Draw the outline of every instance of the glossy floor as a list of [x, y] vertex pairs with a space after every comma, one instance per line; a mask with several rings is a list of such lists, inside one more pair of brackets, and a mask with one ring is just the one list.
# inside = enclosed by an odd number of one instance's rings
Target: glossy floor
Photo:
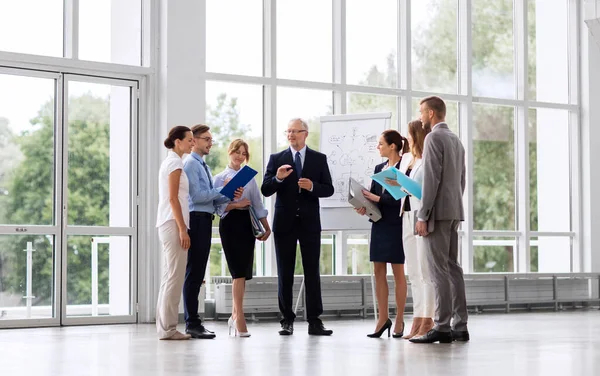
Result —
[[[333, 337], [308, 337], [306, 323], [296, 322], [294, 336], [281, 338], [277, 333], [279, 326], [277, 322], [249, 323], [252, 338], [228, 338], [226, 322], [208, 322], [207, 327], [217, 332], [216, 340], [157, 341], [154, 325], [126, 325], [0, 330], [0, 375], [144, 375], [311, 375], [508, 375], [598, 375], [600, 368], [600, 311], [591, 309], [555, 313], [551, 312], [472, 315], [470, 321], [471, 342], [465, 343], [419, 345], [392, 338], [370, 339], [365, 336], [374, 329], [374, 321], [357, 319], [325, 320], [326, 326], [334, 330]], [[411, 320], [407, 316], [407, 328]]]

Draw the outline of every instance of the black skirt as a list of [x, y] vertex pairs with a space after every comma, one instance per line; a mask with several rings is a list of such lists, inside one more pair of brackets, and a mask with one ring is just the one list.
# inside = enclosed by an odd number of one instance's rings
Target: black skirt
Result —
[[231, 276], [235, 279], [238, 278], [252, 279], [255, 244], [256, 239], [253, 234], [249, 211], [247, 210], [231, 210], [225, 217], [220, 219], [219, 228], [221, 242]]
[[380, 262], [396, 264], [405, 264], [405, 256], [403, 247], [402, 230], [402, 222], [397, 220], [392, 221], [388, 221], [383, 218], [377, 222], [372, 223], [370, 245], [370, 262]]

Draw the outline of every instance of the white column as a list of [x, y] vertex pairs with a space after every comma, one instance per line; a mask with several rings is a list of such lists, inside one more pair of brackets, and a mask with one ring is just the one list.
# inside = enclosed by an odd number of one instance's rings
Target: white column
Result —
[[[600, 198], [598, 194], [600, 190], [600, 170], [597, 165], [600, 158], [600, 101], [600, 47], [593, 38], [600, 39], [600, 36], [591, 37], [587, 24], [581, 23], [581, 55], [582, 59], [581, 80], [581, 108], [582, 112], [581, 121], [581, 155], [582, 177], [582, 215], [583, 271], [588, 272], [600, 272]], [[597, 12], [600, 7], [600, 0], [595, 3], [589, 1], [583, 8], [583, 20], [600, 17]]]

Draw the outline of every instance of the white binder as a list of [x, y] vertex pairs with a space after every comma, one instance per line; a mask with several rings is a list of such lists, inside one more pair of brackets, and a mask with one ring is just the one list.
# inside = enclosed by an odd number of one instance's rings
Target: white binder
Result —
[[365, 206], [366, 214], [373, 222], [377, 222], [381, 217], [381, 213], [378, 208], [376, 204], [364, 197], [362, 191], [367, 189], [364, 187], [354, 179], [350, 177], [349, 182], [348, 202], [355, 208], [359, 209]]

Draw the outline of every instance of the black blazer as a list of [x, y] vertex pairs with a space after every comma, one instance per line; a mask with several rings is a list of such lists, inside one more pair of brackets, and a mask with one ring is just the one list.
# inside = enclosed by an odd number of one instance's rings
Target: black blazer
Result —
[[321, 231], [319, 197], [331, 197], [334, 192], [331, 175], [328, 167], [326, 155], [313, 150], [307, 147], [304, 164], [302, 170], [302, 178], [310, 179], [313, 183], [313, 188], [312, 192], [303, 189], [299, 192], [298, 182], [299, 178], [295, 170], [285, 179], [280, 183], [276, 181], [277, 169], [284, 164], [288, 164], [293, 167], [295, 162], [289, 148], [281, 152], [271, 155], [266, 170], [261, 189], [262, 194], [267, 198], [277, 192], [273, 225], [273, 232], [287, 232], [292, 230], [296, 214], [302, 218], [303, 231]]
[[[370, 190], [371, 193], [380, 196], [380, 201], [376, 203], [382, 215], [381, 221], [388, 223], [394, 223], [401, 224], [400, 210], [401, 206], [401, 200], [395, 200], [391, 194], [386, 189], [385, 193], [382, 186], [374, 180], [372, 180]], [[388, 162], [386, 161], [375, 167], [374, 173], [376, 174], [382, 171]], [[394, 167], [399, 168], [400, 162]], [[401, 232], [401, 227], [397, 230]]]

